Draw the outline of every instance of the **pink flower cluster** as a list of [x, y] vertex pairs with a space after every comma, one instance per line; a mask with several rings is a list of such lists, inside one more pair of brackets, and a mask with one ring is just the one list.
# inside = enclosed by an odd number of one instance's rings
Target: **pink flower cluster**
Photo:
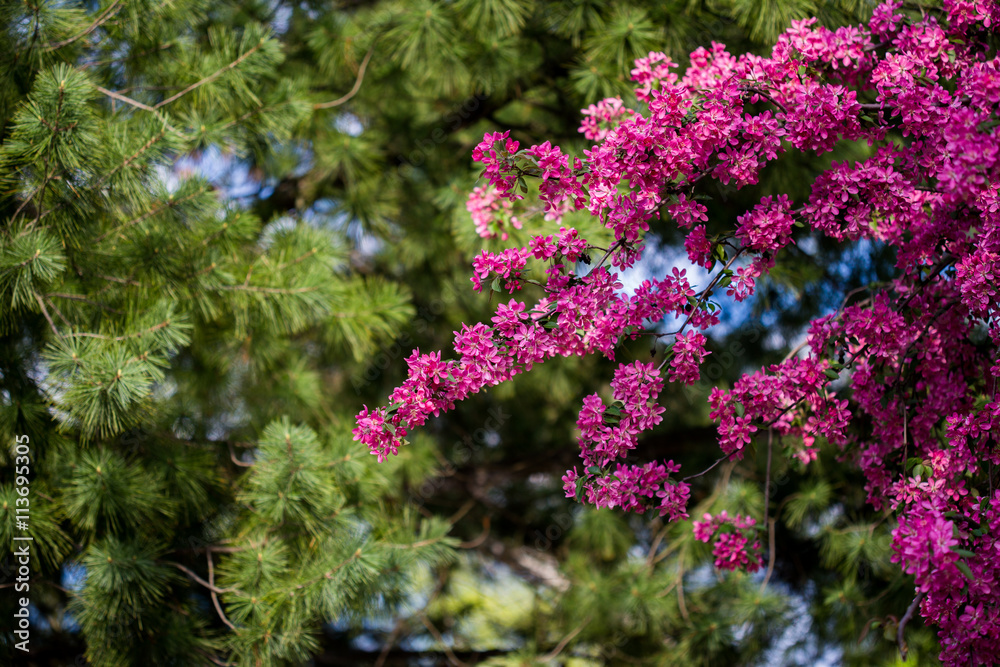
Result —
[[[537, 179], [548, 218], [559, 219], [567, 210], [586, 209], [614, 233], [611, 248], [597, 248], [571, 229], [532, 238], [527, 247], [483, 254], [474, 261], [474, 287], [515, 292], [530, 278], [545, 294], [533, 305], [512, 301], [499, 307], [491, 324], [464, 325], [456, 335], [454, 361], [414, 352], [407, 381], [390, 396], [390, 407], [360, 412], [355, 435], [381, 459], [395, 452], [408, 431], [468, 396], [556, 356], [600, 353], [614, 360], [616, 347], [668, 316], [683, 322], [671, 335], [670, 355], [659, 364], [623, 363], [614, 374], [611, 406], [596, 395], [585, 397], [578, 421], [583, 469], [565, 476], [566, 494], [602, 506], [683, 518], [690, 489], [672, 478], [676, 464], [621, 462], [640, 453], [640, 435], [661, 420], [656, 400], [665, 381], [693, 383], [708, 350], [705, 332], [720, 320], [709, 291], [721, 289], [738, 301], [748, 298], [798, 235], [822, 236], [853, 250], [887, 245], [897, 258], [893, 280], [845, 294], [843, 306], [811, 323], [803, 352], [711, 392], [710, 405], [723, 453], [737, 459], [766, 434], [804, 465], [815, 458], [818, 448], [832, 445], [863, 472], [870, 504], [897, 512], [892, 559], [915, 578], [923, 619], [938, 627], [946, 665], [991, 662], [1000, 648], [1000, 557], [1000, 499], [988, 467], [1000, 463], [1000, 295], [995, 284], [1000, 268], [1000, 58], [984, 39], [1000, 18], [1000, 8], [993, 0], [946, 0], [942, 9], [904, 15], [899, 0], [877, 6], [869, 24], [829, 30], [810, 20], [795, 22], [767, 56], [729, 54], [721, 43], [696, 50], [682, 77], [662, 52], [640, 59], [632, 73], [642, 111], [630, 112], [620, 100], [607, 100], [587, 110], [582, 132], [595, 143], [578, 161], [546, 142], [523, 150], [505, 133], [488, 133], [473, 153], [488, 184], [515, 212], [527, 179]], [[794, 202], [780, 193], [765, 196], [726, 233], [709, 236], [708, 209], [700, 202], [702, 182], [712, 179], [740, 188], [758, 183], [761, 170], [786, 150], [825, 154], [842, 141], [865, 141], [872, 147], [867, 157], [831, 165], [814, 180], [806, 201]], [[708, 284], [695, 286], [677, 269], [623, 293], [617, 274], [642, 259], [644, 235], [654, 224], [686, 229], [688, 257], [711, 272]], [[717, 567], [759, 569], [752, 519], [721, 515], [695, 523], [700, 540], [721, 533], [714, 546]]]
[[719, 421], [718, 429], [720, 444], [724, 453], [740, 458], [759, 426], [771, 429], [780, 436], [788, 436], [797, 443], [796, 457], [805, 464], [816, 458], [816, 437], [821, 436], [837, 444], [846, 444], [846, 430], [850, 415], [847, 409], [848, 401], [837, 398], [826, 391], [826, 386], [831, 380], [828, 365], [813, 358], [793, 358], [743, 377], [735, 383], [731, 390], [713, 388], [709, 400], [712, 419]]
[[584, 117], [579, 130], [588, 140], [599, 141], [603, 140], [607, 135], [621, 120], [635, 114], [633, 110], [624, 106], [621, 98], [615, 97], [603, 100], [595, 105], [591, 105], [581, 112]]
[[717, 535], [713, 549], [714, 562], [716, 567], [723, 570], [742, 570], [754, 572], [762, 568], [761, 545], [757, 535], [755, 519], [737, 514], [731, 518], [725, 509], [717, 515], [704, 514], [702, 520], [693, 522], [693, 529], [696, 540], [708, 543]]
[[477, 186], [470, 194], [466, 204], [479, 236], [485, 239], [499, 238], [505, 242], [508, 238], [508, 233], [505, 227], [509, 224], [512, 228], [521, 229], [522, 223], [517, 216], [512, 214], [513, 202], [500, 196], [495, 188], [488, 186]]

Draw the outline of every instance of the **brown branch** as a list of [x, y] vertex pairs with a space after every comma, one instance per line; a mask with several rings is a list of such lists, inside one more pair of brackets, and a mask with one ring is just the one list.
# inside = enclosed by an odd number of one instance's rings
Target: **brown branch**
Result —
[[126, 222], [113, 229], [106, 232], [95, 239], [95, 243], [99, 243], [112, 235], [116, 234], [157, 214], [192, 199], [205, 193], [208, 189], [203, 187], [198, 189], [187, 196], [175, 200], [171, 198], [164, 204], [149, 210], [141, 215]]
[[761, 592], [765, 589], [773, 572], [776, 558], [775, 549], [775, 519], [768, 518], [769, 542], [769, 558], [768, 567], [760, 588]]
[[413, 549], [431, 545], [441, 541], [446, 536], [441, 536], [434, 538], [430, 538], [418, 541], [411, 544], [402, 544], [388, 543], [381, 545], [386, 548], [403, 549]]
[[460, 660], [445, 642], [442, 636], [430, 621], [425, 612], [421, 611], [420, 616], [421, 620], [428, 630], [442, 646], [450, 662], [458, 667], [468, 667], [467, 663]]
[[773, 444], [773, 428], [768, 428], [768, 435], [766, 469], [764, 492], [763, 520], [768, 521], [768, 516], [770, 489], [769, 489], [771, 469]]
[[44, 299], [55, 312], [58, 317], [60, 318], [67, 328], [72, 329], [72, 325], [69, 321], [57, 306], [49, 299], [46, 296]]
[[313, 109], [318, 110], [327, 109], [339, 106], [345, 103], [358, 93], [362, 84], [367, 66], [374, 50], [374, 44], [368, 51], [360, 65], [357, 77], [353, 87], [347, 94], [335, 100], [329, 102], [314, 104]]
[[583, 630], [592, 619], [591, 615], [588, 615], [583, 622], [568, 634], [556, 645], [552, 651], [538, 658], [539, 661], [543, 662], [547, 662], [556, 658], [570, 641]]
[[768, 514], [769, 506], [771, 465], [772, 461], [773, 441], [773, 428], [768, 428], [768, 442], [764, 497], [763, 520], [767, 523], [769, 536], [768, 543], [768, 552], [769, 564], [764, 578], [761, 584], [760, 591], [764, 591], [773, 571], [776, 556], [775, 553], [775, 520], [771, 519]]
[[924, 592], [920, 592], [913, 600], [908, 607], [898, 626], [897, 633], [897, 644], [900, 652], [901, 658], [904, 662], [907, 660], [908, 648], [904, 636], [904, 631], [906, 626], [913, 616], [924, 596]]
[[178, 134], [183, 136], [184, 133], [172, 126], [156, 108], [149, 106], [138, 101], [115, 92], [97, 85], [95, 85], [95, 89], [107, 96], [139, 109], [154, 113], [159, 120], [163, 123], [164, 127]]
[[272, 294], [294, 294], [318, 291], [319, 287], [282, 288], [259, 287], [244, 285], [222, 285], [208, 289], [230, 291], [242, 291]]
[[227, 441], [227, 445], [229, 450], [230, 457], [233, 463], [238, 466], [243, 467], [252, 467], [255, 465], [252, 463], [248, 463], [240, 461], [236, 458], [234, 449], [232, 443]]
[[235, 60], [212, 74], [192, 84], [170, 97], [163, 100], [154, 106], [153, 109], [157, 110], [173, 102], [200, 87], [213, 81], [223, 74], [233, 69], [262, 47], [266, 39], [262, 37], [258, 43], [253, 47], [249, 49]]
[[476, 499], [470, 499], [450, 517], [446, 520], [450, 525], [454, 525], [459, 520], [473, 508], [476, 503]]
[[213, 604], [217, 612], [221, 619], [231, 630], [236, 631], [237, 629], [233, 623], [228, 619], [223, 610], [217, 596], [217, 590], [214, 584], [214, 571], [213, 556], [211, 551], [206, 553], [208, 566], [209, 580], [211, 584], [210, 593]]
[[98, 277], [111, 282], [116, 282], [122, 284], [133, 286], [141, 286], [141, 283], [130, 278], [126, 279], [113, 276], [108, 276], [100, 274], [97, 274], [97, 278]]
[[175, 45], [171, 42], [166, 42], [155, 47], [136, 54], [131, 54], [121, 58], [115, 58], [98, 61], [91, 61], [83, 63], [79, 66], [79, 69], [87, 69], [94, 66], [112, 64], [125, 61], [131, 58], [141, 58], [159, 51], [165, 50], [173, 47]]
[[42, 48], [46, 51], [53, 51], [68, 45], [89, 34], [95, 30], [112, 17], [121, 4], [123, 0], [114, 0], [92, 24], [75, 36], [57, 42], [51, 43]]
[[84, 296], [70, 293], [59, 293], [51, 292], [45, 295], [47, 299], [51, 300], [51, 298], [61, 298], [71, 300], [81, 301], [99, 307], [112, 313], [121, 314], [121, 311], [118, 310], [99, 302], [90, 299]]
[[169, 319], [152, 326], [142, 331], [115, 337], [85, 332], [70, 333], [67, 337], [82, 337], [93, 338], [117, 342], [121, 342], [133, 338], [139, 337], [166, 327], [170, 325], [171, 321]]
[[194, 572], [185, 566], [179, 563], [171, 562], [172, 565], [186, 574], [189, 578], [215, 593], [226, 593], [235, 592], [235, 589], [222, 589], [217, 587], [212, 583], [203, 579]]
[[463, 549], [474, 549], [481, 545], [488, 538], [490, 531], [490, 517], [487, 516], [482, 519], [483, 531], [479, 536], [468, 542], [461, 542], [458, 546]]
[[36, 293], [33, 294], [45, 318], [48, 322], [53, 332], [61, 339], [63, 337], [60, 333], [55, 325], [44, 304], [40, 296]]
[[686, 481], [700, 477], [708, 473], [722, 462], [727, 459], [727, 456], [722, 456], [706, 469], [698, 473], [684, 477], [681, 481]]

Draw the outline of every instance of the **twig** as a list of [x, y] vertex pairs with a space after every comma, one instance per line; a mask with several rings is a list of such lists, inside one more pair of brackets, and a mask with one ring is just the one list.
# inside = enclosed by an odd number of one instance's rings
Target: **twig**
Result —
[[210, 594], [215, 608], [222, 621], [233, 631], [237, 630], [234, 624], [228, 619], [223, 610], [219, 601], [214, 584], [214, 568], [212, 551], [208, 551], [206, 554], [208, 566], [209, 578], [212, 585], [210, 589]]
[[773, 439], [773, 428], [768, 428], [768, 442], [766, 472], [764, 492], [764, 500], [763, 519], [767, 523], [769, 536], [768, 539], [768, 554], [769, 562], [768, 567], [760, 588], [762, 593], [765, 589], [773, 571], [775, 560], [775, 520], [771, 519], [768, 514], [769, 506], [771, 465], [772, 461]]
[[52, 330], [59, 339], [63, 338], [55, 325], [44, 304], [40, 296], [36, 293], [33, 294], [45, 318], [48, 322]]
[[470, 499], [450, 517], [446, 520], [450, 525], [454, 525], [459, 520], [473, 508], [476, 503], [475, 499]]
[[314, 104], [313, 109], [316, 110], [327, 109], [339, 106], [345, 103], [358, 93], [362, 84], [367, 66], [374, 51], [374, 44], [368, 51], [361, 63], [355, 83], [351, 90], [346, 94], [338, 99], [323, 103]]
[[425, 611], [421, 611], [420, 616], [422, 622], [435, 639], [442, 644], [443, 649], [447, 656], [450, 662], [458, 667], [468, 667], [468, 665], [459, 659], [452, 650], [445, 642], [440, 632], [436, 629], [427, 616]]
[[395, 621], [391, 634], [380, 652], [378, 657], [373, 667], [383, 667], [388, 655], [396, 641], [403, 628], [405, 621], [401, 616]]
[[138, 101], [115, 92], [97, 85], [95, 85], [95, 89], [107, 96], [139, 109], [154, 113], [166, 128], [177, 134], [184, 136], [184, 133], [172, 126], [156, 108], [149, 106]]
[[763, 591], [766, 587], [773, 572], [776, 557], [775, 550], [775, 519], [768, 518], [769, 542], [768, 548], [769, 550], [769, 558], [768, 567], [761, 585], [760, 590]]
[[203, 194], [208, 191], [209, 187], [202, 187], [185, 196], [178, 199], [169, 198], [166, 203], [159, 206], [154, 207], [142, 214], [102, 234], [95, 239], [94, 243], [100, 243], [110, 236], [117, 234], [159, 213], [195, 198]]
[[595, 265], [593, 270], [599, 269], [611, 254], [625, 243], [625, 239], [623, 238], [617, 241], [609, 247], [601, 259]]
[[89, 34], [95, 30], [113, 16], [115, 11], [122, 2], [122, 0], [114, 0], [94, 22], [88, 27], [76, 35], [58, 42], [50, 43], [42, 48], [46, 51], [53, 51], [68, 45]]
[[[217, 587], [212, 583], [203, 579], [190, 569], [180, 563], [172, 562], [172, 565], [186, 574], [191, 579], [200, 584], [214, 593], [226, 593], [235, 592], [234, 589], [221, 589]], [[210, 572], [210, 577], [212, 576]]]
[[56, 305], [47, 297], [43, 298], [55, 312], [56, 314], [69, 329], [73, 328], [70, 322]]
[[698, 473], [685, 477], [680, 481], [687, 481], [705, 475], [717, 466], [727, 458], [726, 456], [723, 456], [718, 459], [710, 466], [704, 470]]
[[552, 651], [538, 658], [539, 661], [546, 662], [555, 659], [572, 639], [580, 633], [593, 618], [589, 615], [588, 615], [581, 624], [574, 629], [568, 634], [556, 645]]
[[258, 43], [236, 59], [227, 65], [219, 69], [210, 75], [192, 84], [170, 97], [163, 100], [155, 105], [152, 109], [157, 110], [173, 102], [200, 87], [213, 81], [226, 72], [233, 69], [262, 47], [266, 39], [262, 37]]
[[481, 545], [487, 538], [490, 532], [490, 517], [487, 516], [482, 519], [483, 531], [479, 536], [468, 542], [461, 542], [458, 546], [463, 549], [472, 549]]
[[233, 463], [238, 466], [243, 467], [252, 467], [255, 465], [252, 463], [247, 463], [240, 460], [236, 458], [234, 449], [232, 443], [227, 441], [227, 445], [229, 450], [230, 457]]
[[67, 335], [70, 337], [83, 337], [120, 342], [133, 338], [139, 337], [157, 331], [170, 325], [171, 321], [169, 319], [150, 327], [142, 331], [115, 337], [86, 332], [76, 332]]
[[764, 499], [763, 518], [766, 522], [768, 518], [770, 487], [769, 489], [772, 458], [773, 440], [773, 428], [768, 428], [768, 444], [766, 466], [766, 471], [764, 493]]
[[903, 661], [907, 660], [908, 649], [904, 637], [904, 631], [907, 624], [912, 618], [924, 596], [924, 592], [920, 592], [913, 600], [908, 607], [898, 626], [897, 633], [897, 644]]
[[113, 308], [105, 304], [90, 299], [84, 296], [70, 293], [61, 293], [51, 292], [45, 295], [47, 299], [51, 302], [51, 298], [59, 298], [80, 301], [96, 306], [113, 313], [121, 314], [121, 311]]

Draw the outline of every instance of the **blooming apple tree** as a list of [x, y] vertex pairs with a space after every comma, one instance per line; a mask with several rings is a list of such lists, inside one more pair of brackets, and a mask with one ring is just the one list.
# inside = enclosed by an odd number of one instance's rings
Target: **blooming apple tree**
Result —
[[[720, 308], [710, 297], [722, 290], [739, 302], [754, 294], [756, 279], [768, 273], [799, 227], [844, 243], [866, 240], [895, 248], [897, 262], [892, 283], [875, 286], [810, 324], [804, 348], [785, 361], [744, 376], [729, 389], [714, 388], [709, 399], [723, 457], [738, 459], [756, 437], [796, 442], [791, 455], [808, 465], [822, 442], [838, 447], [864, 473], [870, 505], [895, 511], [892, 560], [915, 578], [916, 596], [910, 610], [938, 627], [946, 665], [990, 663], [1000, 643], [1000, 490], [995, 490], [991, 467], [1000, 463], [1000, 400], [997, 396], [1000, 290], [1000, 66], [991, 32], [1000, 20], [1000, 7], [988, 0], [945, 0], [942, 11], [910, 16], [896, 0], [878, 5], [868, 25], [829, 30], [808, 19], [795, 23], [777, 42], [770, 56], [730, 55], [720, 43], [695, 51], [683, 76], [662, 52], [638, 60], [632, 74], [643, 110], [637, 113], [615, 98], [587, 108], [581, 130], [596, 145], [576, 159], [547, 143], [523, 149], [506, 132], [487, 134], [472, 156], [483, 165], [488, 188], [477, 188], [468, 205], [484, 237], [518, 223], [509, 206], [528, 193], [525, 179], [535, 179], [546, 219], [558, 221], [569, 211], [586, 209], [614, 232], [614, 243], [598, 248], [570, 228], [532, 238], [526, 247], [483, 253], [474, 260], [473, 288], [516, 293], [529, 281], [544, 288], [544, 297], [531, 304], [513, 298], [498, 306], [491, 322], [463, 325], [454, 338], [455, 359], [414, 351], [407, 380], [389, 396], [390, 406], [360, 411], [354, 435], [381, 459], [396, 453], [408, 432], [469, 396], [554, 357], [600, 353], [612, 359], [621, 341], [641, 335], [650, 322], [677, 321], [662, 363], [624, 362], [614, 373], [610, 406], [596, 394], [584, 398], [578, 421], [582, 464], [563, 477], [567, 494], [594, 505], [684, 520], [690, 491], [675, 462], [628, 463], [641, 433], [659, 423], [664, 410], [656, 401], [666, 382], [695, 383], [707, 353], [705, 332], [720, 321]], [[805, 202], [777, 193], [764, 197], [725, 234], [708, 234], [698, 186], [710, 178], [739, 188], [757, 183], [762, 168], [787, 150], [826, 154], [842, 141], [869, 144], [868, 159], [832, 164], [815, 181]], [[707, 285], [697, 286], [679, 269], [624, 292], [617, 275], [640, 260], [650, 222], [684, 228], [689, 259], [709, 271]], [[713, 541], [717, 567], [756, 570], [761, 564], [753, 517], [718, 515], [695, 522], [696, 538]], [[527, 276], [528, 260], [545, 263], [544, 281]], [[835, 393], [828, 385], [840, 377], [849, 388]]]

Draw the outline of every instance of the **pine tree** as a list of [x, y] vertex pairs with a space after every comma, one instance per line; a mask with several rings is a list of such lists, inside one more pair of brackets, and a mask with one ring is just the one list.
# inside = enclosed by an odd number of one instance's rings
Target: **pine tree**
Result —
[[[905, 608], [906, 582], [885, 570], [887, 527], [865, 513], [857, 482], [829, 459], [821, 482], [809, 482], [792, 470], [777, 470], [781, 553], [806, 553], [802, 560], [776, 563], [773, 586], [763, 593], [749, 578], [710, 579], [708, 547], [672, 527], [576, 508], [561, 492], [558, 476], [576, 457], [573, 403], [581, 387], [602, 388], [607, 368], [586, 360], [547, 369], [465, 406], [393, 462], [379, 465], [350, 439], [351, 419], [361, 402], [377, 403], [398, 379], [411, 348], [442, 348], [459, 321], [483, 320], [490, 305], [468, 288], [467, 264], [480, 245], [464, 202], [477, 177], [468, 154], [487, 129], [514, 127], [523, 142], [554, 138], [583, 151], [578, 110], [610, 94], [628, 95], [631, 59], [664, 48], [676, 59], [715, 38], [745, 49], [763, 49], [790, 20], [820, 12], [828, 25], [867, 11], [866, 4], [528, 1], [305, 3], [108, 0], [100, 4], [9, 3], [1, 7], [0, 100], [0, 304], [0, 434], [8, 444], [23, 433], [31, 440], [32, 603], [46, 622], [33, 626], [36, 665], [84, 655], [91, 664], [303, 664], [316, 654], [358, 664], [405, 664], [412, 658], [498, 664], [747, 663], [764, 660], [784, 631], [812, 604], [806, 650], [842, 649], [845, 663], [869, 664], [893, 654], [892, 641], [875, 640]], [[712, 436], [702, 395], [667, 396], [671, 419], [649, 444], [651, 454], [706, 460]], [[749, 469], [724, 469], [697, 488], [696, 512], [740, 505], [759, 511], [763, 499]], [[7, 512], [0, 530], [0, 555], [8, 565], [15, 480], [10, 449], [5, 446], [0, 489]], [[719, 352], [739, 346], [753, 359], [781, 358], [758, 331], [735, 331]], [[805, 289], [822, 293], [824, 281], [839, 280], [835, 255]], [[734, 194], [721, 192], [712, 215], [745, 209]], [[808, 299], [801, 311], [782, 314], [785, 333], [808, 321]], [[773, 286], [774, 299], [784, 298], [804, 280], [794, 274]], [[245, 178], [205, 176], [212, 161]], [[817, 165], [788, 165], [781, 179]]]
[[[62, 4], [5, 6], [2, 144], [3, 236], [0, 245], [0, 318], [4, 443], [26, 434], [31, 443], [30, 533], [34, 538], [31, 602], [55, 632], [70, 617], [92, 664], [302, 663], [317, 648], [315, 633], [330, 618], [364, 618], [400, 597], [407, 574], [419, 563], [437, 563], [447, 556], [444, 521], [378, 511], [393, 487], [393, 475], [372, 471], [353, 455], [334, 402], [323, 394], [316, 342], [360, 356], [412, 315], [403, 286], [352, 272], [345, 238], [327, 227], [277, 215], [265, 221], [204, 179], [179, 172], [177, 159], [216, 147], [236, 156], [266, 155], [289, 142], [295, 129], [319, 113], [300, 81], [282, 75], [282, 45], [263, 24], [215, 26], [209, 3], [112, 2], [93, 12]], [[11, 558], [15, 488], [12, 475], [4, 479], [3, 557]], [[13, 465], [13, 446], [3, 448], [3, 465]], [[35, 651], [47, 641], [36, 633]]]

